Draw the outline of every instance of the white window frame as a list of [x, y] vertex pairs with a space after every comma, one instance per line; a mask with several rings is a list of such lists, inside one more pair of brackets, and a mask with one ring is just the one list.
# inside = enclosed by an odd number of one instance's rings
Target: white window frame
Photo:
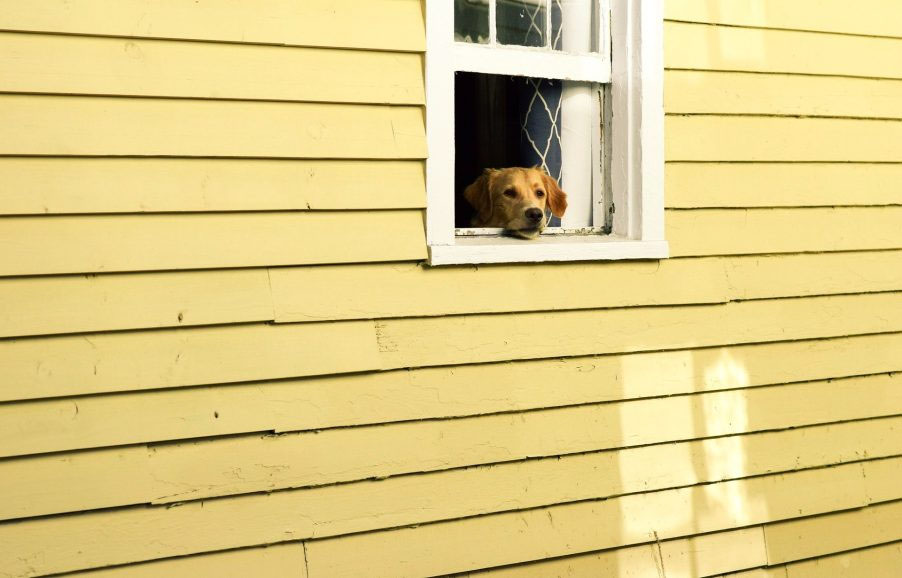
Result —
[[[427, 194], [426, 223], [430, 265], [446, 265], [488, 263], [668, 258], [669, 252], [664, 233], [663, 7], [662, 0], [611, 0], [610, 51], [600, 55], [550, 54], [523, 47], [490, 47], [453, 41], [453, 0], [426, 0], [427, 41], [426, 64], [426, 122], [429, 153], [426, 172]], [[604, 129], [607, 147], [611, 202], [614, 208], [610, 234], [562, 235], [543, 235], [531, 241], [501, 237], [467, 237], [454, 234], [454, 72], [460, 70], [496, 74], [562, 78], [576, 81], [609, 82], [610, 117]], [[606, 62], [603, 54], [611, 54], [612, 62]]]

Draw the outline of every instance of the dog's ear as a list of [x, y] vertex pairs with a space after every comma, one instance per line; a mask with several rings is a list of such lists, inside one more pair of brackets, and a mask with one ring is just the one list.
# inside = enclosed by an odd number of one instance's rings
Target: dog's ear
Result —
[[464, 189], [464, 197], [477, 212], [473, 220], [473, 225], [484, 226], [491, 221], [494, 206], [491, 196], [491, 182], [495, 175], [498, 171], [491, 169], [485, 169], [482, 175], [475, 181]]
[[559, 186], [557, 181], [552, 177], [544, 173], [542, 177], [545, 185], [547, 197], [547, 204], [553, 215], [559, 218], [563, 216], [567, 208], [567, 195]]

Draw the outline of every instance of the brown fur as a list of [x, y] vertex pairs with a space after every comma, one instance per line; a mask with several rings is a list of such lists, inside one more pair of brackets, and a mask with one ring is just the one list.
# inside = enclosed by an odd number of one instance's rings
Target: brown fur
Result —
[[[557, 181], [538, 167], [528, 168], [515, 167], [503, 169], [486, 169], [480, 177], [465, 189], [464, 196], [477, 212], [470, 223], [475, 227], [501, 227], [516, 236], [526, 239], [535, 239], [547, 225], [545, 214], [546, 205], [553, 215], [559, 217], [563, 216], [567, 207], [566, 193], [559, 187]], [[541, 219], [537, 222], [528, 218], [530, 209], [539, 209], [542, 214]]]

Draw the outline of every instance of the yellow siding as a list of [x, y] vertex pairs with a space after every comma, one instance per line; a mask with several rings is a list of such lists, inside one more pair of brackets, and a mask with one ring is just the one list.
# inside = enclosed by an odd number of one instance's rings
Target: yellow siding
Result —
[[0, 1], [0, 368], [0, 578], [66, 573], [93, 578], [169, 576], [423, 576], [456, 573], [494, 577], [596, 576], [895, 577], [902, 562], [902, 155], [902, 8], [893, 0], [869, 0], [853, 12], [840, 0], [669, 0], [665, 3], [666, 223], [673, 258], [664, 261], [430, 268], [425, 266], [424, 18], [422, 0], [203, 0]]

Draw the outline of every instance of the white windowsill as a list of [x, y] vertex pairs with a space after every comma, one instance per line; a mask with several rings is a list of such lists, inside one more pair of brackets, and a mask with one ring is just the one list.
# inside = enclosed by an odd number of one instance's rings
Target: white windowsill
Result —
[[668, 241], [634, 240], [612, 235], [600, 236], [543, 236], [534, 240], [524, 240], [501, 237], [488, 238], [484, 237], [457, 238], [453, 245], [433, 245], [429, 247], [429, 264], [435, 266], [487, 263], [548, 262], [641, 259], [663, 259], [669, 256]]

